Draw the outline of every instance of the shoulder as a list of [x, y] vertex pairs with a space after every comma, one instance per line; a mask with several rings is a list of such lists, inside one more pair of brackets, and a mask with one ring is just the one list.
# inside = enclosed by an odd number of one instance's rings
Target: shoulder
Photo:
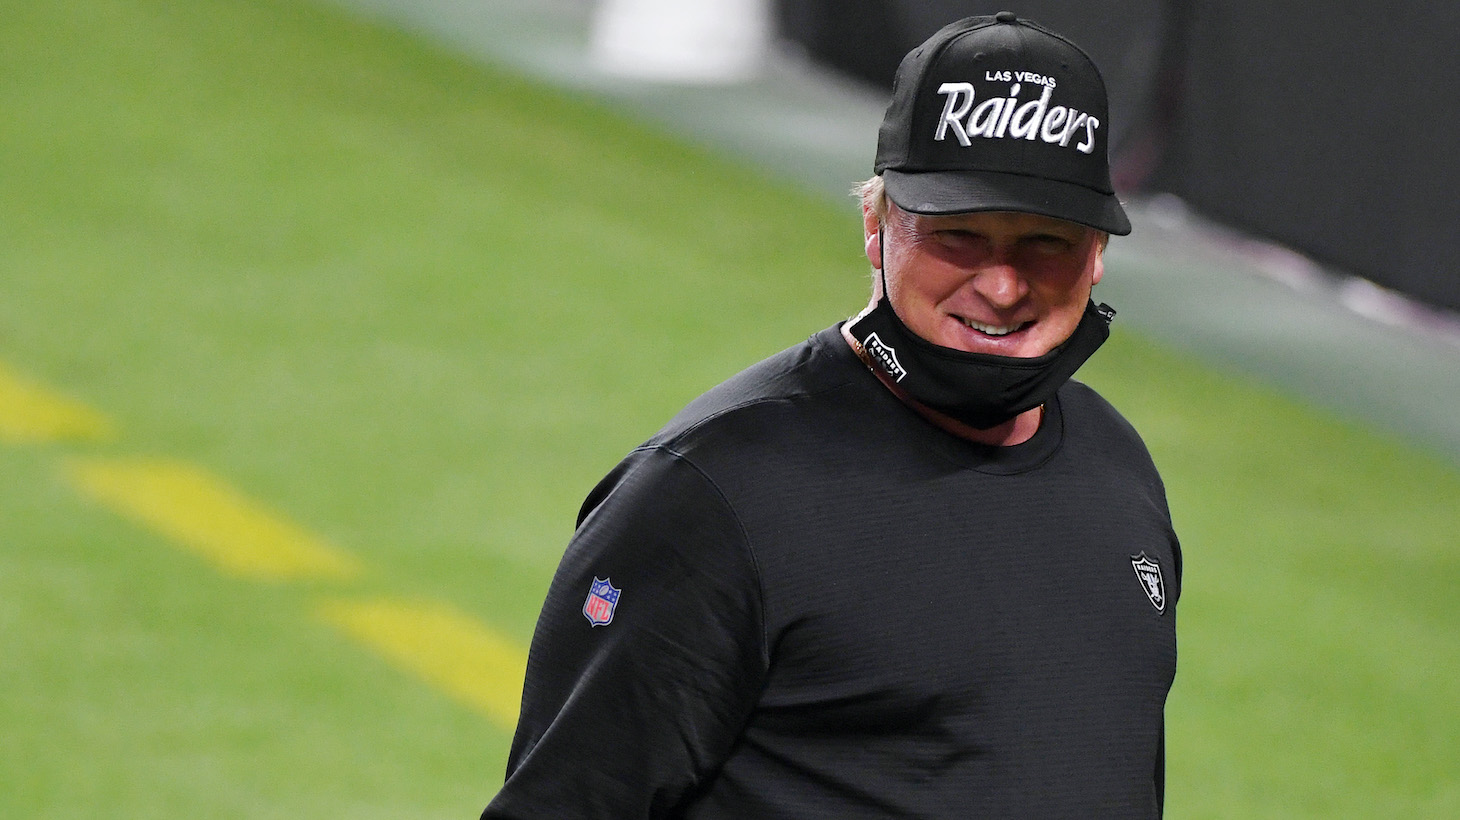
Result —
[[696, 398], [655, 434], [628, 455], [590, 494], [580, 514], [580, 520], [612, 495], [636, 499], [655, 507], [697, 499], [699, 504], [725, 505], [739, 514], [764, 508], [770, 497], [783, 502], [785, 493], [819, 476], [836, 472], [837, 455], [851, 451], [863, 453], [877, 445], [867, 441], [873, 428], [864, 417], [868, 406], [882, 388], [833, 327], [750, 367]]
[[867, 380], [860, 364], [834, 327], [817, 334], [750, 367], [696, 398], [647, 442], [646, 446], [662, 447], [688, 458], [729, 447], [744, 453], [758, 445], [773, 447], [825, 427], [831, 419], [828, 411], [843, 403], [848, 392], [865, 389]]
[[1092, 388], [1081, 382], [1072, 379], [1058, 391], [1069, 445], [1104, 458], [1131, 462], [1154, 473], [1155, 467], [1147, 446], [1136, 428], [1107, 400]]
[[813, 442], [835, 435], [841, 425], [834, 423], [826, 409], [847, 406], [845, 390], [865, 389], [857, 369], [863, 367], [843, 341], [835, 326], [757, 363], [735, 375], [693, 400], [650, 438], [626, 456], [590, 494], [579, 517], [588, 513], [611, 493], [663, 500], [675, 497], [673, 486], [694, 486], [691, 496], [719, 490], [719, 481], [765, 466], [767, 454], [803, 449], [809, 440]]

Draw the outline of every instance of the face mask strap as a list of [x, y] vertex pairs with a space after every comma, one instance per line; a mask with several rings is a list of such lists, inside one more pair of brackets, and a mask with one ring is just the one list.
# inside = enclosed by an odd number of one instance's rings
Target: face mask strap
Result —
[[890, 305], [890, 295], [887, 284], [885, 260], [885, 237], [884, 230], [881, 219], [879, 218], [878, 236], [879, 252], [879, 266], [878, 270], [883, 289], [883, 298], [887, 299]]

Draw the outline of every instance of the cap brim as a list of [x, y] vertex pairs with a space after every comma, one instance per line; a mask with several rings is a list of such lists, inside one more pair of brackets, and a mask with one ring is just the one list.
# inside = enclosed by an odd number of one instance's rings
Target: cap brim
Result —
[[984, 211], [1007, 211], [1033, 213], [1082, 224], [1116, 235], [1128, 235], [1131, 231], [1131, 224], [1117, 197], [1076, 184], [1009, 173], [985, 171], [944, 171], [911, 172], [887, 169], [882, 174], [887, 195], [902, 210], [925, 215], [944, 215]]

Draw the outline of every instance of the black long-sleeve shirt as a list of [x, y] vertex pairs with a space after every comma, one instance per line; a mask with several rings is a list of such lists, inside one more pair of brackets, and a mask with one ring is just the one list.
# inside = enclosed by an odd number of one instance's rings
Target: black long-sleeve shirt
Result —
[[1176, 669], [1175, 603], [1179, 594], [1180, 553], [1158, 474], [1135, 431], [1093, 391], [1073, 381], [1059, 391], [1034, 439], [1013, 447], [985, 447], [952, 437], [928, 423], [883, 388], [832, 328], [746, 371], [703, 396], [625, 460], [592, 491], [548, 595], [531, 648], [522, 711], [504, 784], [483, 819], [662, 818], [764, 820], [803, 818], [1156, 818], [1163, 799], [1163, 708]]

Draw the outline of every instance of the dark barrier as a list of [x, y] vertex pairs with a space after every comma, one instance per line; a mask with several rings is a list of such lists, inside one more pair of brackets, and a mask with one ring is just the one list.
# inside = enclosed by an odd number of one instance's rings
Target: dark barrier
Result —
[[1397, 0], [1381, 5], [1343, 0], [1319, 3], [1294, 0], [1223, 0], [1197, 3], [1187, 31], [1183, 97], [1161, 166], [1149, 182], [1153, 188], [1175, 192], [1212, 217], [1302, 250], [1317, 259], [1442, 306], [1460, 310], [1460, 39], [1460, 4]]
[[1318, 260], [1442, 306], [1460, 311], [1460, 21], [1460, 4], [1395, 0], [1381, 8], [1348, 0], [1135, 0], [1131, 2], [1006, 0], [995, 7], [945, 0], [779, 0], [782, 33], [802, 43], [814, 58], [887, 88], [901, 55], [943, 24], [959, 17], [1007, 9], [1069, 34], [1089, 51], [1111, 86], [1112, 140], [1117, 188], [1127, 192], [1169, 190], [1213, 218], [1297, 248]]

